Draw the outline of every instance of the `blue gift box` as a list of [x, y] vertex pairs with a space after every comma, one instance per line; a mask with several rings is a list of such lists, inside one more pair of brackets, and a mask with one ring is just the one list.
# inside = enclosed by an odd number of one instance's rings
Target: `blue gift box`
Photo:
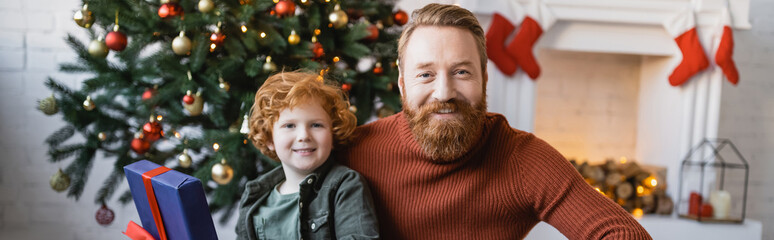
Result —
[[[196, 178], [173, 170], [169, 170], [151, 179], [153, 189], [168, 240], [185, 239], [217, 239], [217, 236], [201, 182]], [[143, 181], [142, 174], [161, 166], [146, 160], [142, 160], [123, 167], [137, 209], [140, 216], [143, 228], [156, 238], [160, 240]]]

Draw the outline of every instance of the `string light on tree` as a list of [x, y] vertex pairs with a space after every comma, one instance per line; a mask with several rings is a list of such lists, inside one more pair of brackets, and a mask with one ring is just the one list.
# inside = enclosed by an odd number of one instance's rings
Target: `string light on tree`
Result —
[[180, 55], [187, 55], [190, 51], [192, 46], [191, 41], [188, 37], [185, 36], [185, 32], [184, 31], [180, 31], [179, 36], [175, 37], [172, 42], [172, 49], [175, 54]]
[[221, 22], [218, 22], [217, 28], [216, 28], [215, 32], [212, 33], [209, 38], [211, 43], [210, 46], [210, 50], [211, 52], [215, 50], [218, 47], [222, 45], [226, 37], [226, 35], [221, 32]]
[[217, 183], [221, 185], [223, 185], [227, 184], [232, 180], [233, 176], [233, 168], [227, 163], [225, 158], [223, 159], [222, 159], [220, 163], [217, 163], [212, 166], [211, 171], [212, 175], [212, 179]]
[[101, 141], [105, 141], [107, 138], [107, 134], [103, 132], [99, 132], [97, 135], [97, 138]]
[[88, 4], [84, 4], [82, 8], [83, 9], [77, 10], [75, 12], [73, 18], [77, 25], [84, 28], [90, 28], [94, 22], [95, 20], [92, 14], [92, 13], [88, 8]]

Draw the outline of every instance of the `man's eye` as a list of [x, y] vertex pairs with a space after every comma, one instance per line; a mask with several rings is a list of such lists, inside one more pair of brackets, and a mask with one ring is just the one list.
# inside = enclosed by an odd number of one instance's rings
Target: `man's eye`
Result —
[[427, 78], [431, 77], [430, 73], [421, 73], [423, 74], [419, 74], [418, 77], [423, 78]]
[[470, 74], [470, 72], [466, 70], [459, 70], [458, 69], [457, 74]]

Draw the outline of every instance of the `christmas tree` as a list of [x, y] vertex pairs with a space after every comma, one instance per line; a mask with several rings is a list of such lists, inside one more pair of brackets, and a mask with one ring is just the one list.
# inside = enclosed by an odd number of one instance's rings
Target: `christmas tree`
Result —
[[[234, 209], [246, 183], [278, 164], [264, 156], [246, 139], [247, 119], [256, 91], [267, 77], [279, 71], [307, 69], [339, 83], [352, 102], [350, 110], [356, 113], [360, 125], [376, 114], [381, 117], [401, 110], [397, 86], [397, 38], [409, 15], [395, 8], [393, 1], [297, 0], [161, 0], [88, 0], [74, 13], [74, 21], [89, 33], [90, 43], [83, 43], [71, 35], [66, 40], [78, 56], [77, 62], [61, 64], [60, 71], [88, 75], [79, 89], [72, 89], [51, 78], [46, 83], [54, 95], [39, 102], [39, 109], [48, 115], [61, 114], [67, 125], [47, 138], [51, 162], [71, 161], [67, 167], [51, 177], [52, 188], [76, 199], [80, 198], [95, 159], [115, 161], [112, 173], [104, 182], [95, 199], [96, 204], [102, 204], [113, 197], [118, 186], [124, 179], [123, 166], [144, 159], [149, 160], [199, 178], [210, 195], [210, 206], [213, 211]], [[128, 190], [118, 198], [125, 203], [132, 200]], [[82, 136], [82, 140], [72, 140], [76, 133]]]

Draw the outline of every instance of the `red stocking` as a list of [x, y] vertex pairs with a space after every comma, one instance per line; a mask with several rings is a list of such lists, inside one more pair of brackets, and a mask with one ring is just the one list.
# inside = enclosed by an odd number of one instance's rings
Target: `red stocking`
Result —
[[516, 62], [505, 50], [505, 40], [515, 28], [513, 24], [501, 15], [494, 12], [492, 22], [486, 34], [486, 52], [489, 59], [491, 59], [498, 69], [506, 75], [510, 76], [514, 74], [517, 68]]
[[533, 48], [538, 39], [542, 35], [543, 30], [539, 24], [534, 19], [529, 16], [526, 16], [523, 21], [516, 36], [507, 48], [508, 53], [515, 59], [517, 64], [526, 72], [528, 76], [534, 80], [540, 75], [540, 68], [533, 53]]
[[708, 67], [709, 62], [699, 41], [695, 27], [680, 35], [675, 40], [682, 54], [683, 58], [680, 64], [677, 66], [669, 77], [669, 81], [672, 86], [678, 86], [688, 81], [692, 76]]

